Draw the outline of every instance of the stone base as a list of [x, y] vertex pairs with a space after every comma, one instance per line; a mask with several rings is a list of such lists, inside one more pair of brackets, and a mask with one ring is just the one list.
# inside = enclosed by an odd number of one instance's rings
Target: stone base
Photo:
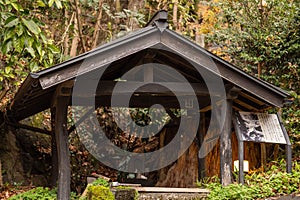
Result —
[[179, 193], [140, 193], [139, 196], [138, 200], [198, 200], [207, 199], [207, 194], [197, 194]]
[[111, 190], [115, 197], [115, 200], [135, 200], [136, 192], [136, 190], [134, 189], [130, 189], [131, 188], [127, 189], [111, 189]]

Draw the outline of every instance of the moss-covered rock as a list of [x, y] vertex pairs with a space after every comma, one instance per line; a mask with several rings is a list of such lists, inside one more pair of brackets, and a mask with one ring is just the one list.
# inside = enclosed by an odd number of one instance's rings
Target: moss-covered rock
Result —
[[132, 188], [128, 187], [115, 187], [117, 188], [112, 188], [111, 190], [113, 193], [115, 197], [115, 200], [136, 200], [138, 198], [138, 194], [136, 190]]
[[100, 185], [96, 186], [90, 185], [88, 188], [88, 200], [113, 200], [115, 199], [113, 194], [108, 187], [102, 186]]

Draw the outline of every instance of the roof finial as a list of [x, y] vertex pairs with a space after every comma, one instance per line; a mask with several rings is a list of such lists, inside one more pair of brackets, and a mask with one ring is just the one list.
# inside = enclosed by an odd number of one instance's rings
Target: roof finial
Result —
[[161, 10], [157, 12], [156, 12], [149, 22], [146, 25], [146, 27], [151, 26], [155, 26], [161, 29], [169, 28], [168, 27], [168, 12], [165, 10]]

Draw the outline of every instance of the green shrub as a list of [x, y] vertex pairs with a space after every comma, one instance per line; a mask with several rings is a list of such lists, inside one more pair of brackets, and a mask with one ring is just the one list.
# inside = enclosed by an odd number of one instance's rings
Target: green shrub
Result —
[[[36, 187], [38, 188], [35, 188], [23, 193], [10, 197], [9, 200], [56, 200], [57, 198], [57, 189], [52, 189], [40, 187]], [[78, 199], [78, 198], [75, 193], [72, 192], [71, 195], [71, 199], [74, 200]]]
[[299, 191], [300, 185], [300, 165], [296, 162], [293, 163], [293, 171], [289, 174], [285, 172], [285, 161], [278, 162], [280, 163], [274, 162], [268, 166], [268, 170], [265, 172], [253, 172], [245, 176], [245, 185], [237, 184], [231, 184], [225, 187], [221, 186], [219, 179], [215, 177], [204, 180], [198, 183], [198, 186], [205, 187], [211, 190], [208, 198], [214, 200], [225, 199], [254, 199], [263, 198], [280, 195], [290, 194]]
[[91, 183], [91, 185], [95, 186], [100, 185], [105, 187], [109, 187], [109, 183], [105, 180], [101, 178], [98, 178], [98, 179]]
[[56, 198], [56, 190], [51, 190], [48, 188], [39, 187], [35, 188], [26, 192], [16, 195], [8, 199], [11, 200], [55, 200]]

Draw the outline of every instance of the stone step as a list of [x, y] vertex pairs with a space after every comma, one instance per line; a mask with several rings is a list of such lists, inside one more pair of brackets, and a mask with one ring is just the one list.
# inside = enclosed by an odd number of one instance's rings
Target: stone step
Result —
[[207, 199], [208, 193], [209, 195], [209, 190], [205, 189], [195, 188], [177, 188], [157, 187], [137, 187], [133, 189], [135, 189], [138, 191], [139, 195], [139, 200], [192, 200]]
[[156, 187], [128, 187], [127, 183], [126, 186], [121, 186], [113, 187], [109, 188], [101, 186], [94, 186], [92, 194], [87, 194], [83, 195], [84, 197], [88, 196], [88, 199], [98, 198], [102, 195], [104, 195], [109, 189], [116, 200], [194, 200], [207, 199], [208, 193], [209, 195], [209, 190], [205, 189], [195, 188], [178, 188]]

